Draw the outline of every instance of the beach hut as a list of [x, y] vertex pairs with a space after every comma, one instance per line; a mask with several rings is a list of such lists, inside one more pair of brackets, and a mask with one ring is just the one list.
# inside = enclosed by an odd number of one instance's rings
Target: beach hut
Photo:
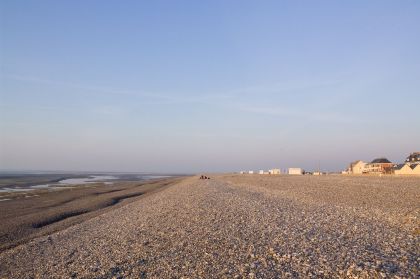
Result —
[[303, 170], [300, 168], [289, 168], [288, 170], [288, 174], [291, 175], [301, 175], [303, 174]]
[[277, 175], [281, 173], [280, 169], [270, 169], [269, 172], [269, 174]]

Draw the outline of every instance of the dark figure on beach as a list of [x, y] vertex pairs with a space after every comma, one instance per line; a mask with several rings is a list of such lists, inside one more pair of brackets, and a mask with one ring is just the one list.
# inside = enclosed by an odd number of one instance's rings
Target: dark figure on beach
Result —
[[202, 176], [201, 174], [200, 179], [209, 179], [211, 178], [203, 175]]

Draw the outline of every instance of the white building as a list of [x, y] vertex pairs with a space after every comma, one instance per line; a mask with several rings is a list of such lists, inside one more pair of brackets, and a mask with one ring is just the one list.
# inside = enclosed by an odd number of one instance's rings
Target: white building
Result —
[[249, 174], [254, 174], [254, 171], [248, 171]]
[[269, 174], [276, 174], [276, 175], [281, 173], [280, 169], [270, 169], [269, 172]]
[[259, 170], [259, 174], [264, 174], [264, 170]]
[[303, 174], [303, 170], [300, 168], [289, 168], [288, 170], [288, 174], [291, 175], [301, 175]]
[[348, 174], [360, 174], [364, 173], [366, 169], [367, 163], [364, 162], [360, 160], [356, 160], [358, 161], [351, 162], [349, 167], [347, 171]]

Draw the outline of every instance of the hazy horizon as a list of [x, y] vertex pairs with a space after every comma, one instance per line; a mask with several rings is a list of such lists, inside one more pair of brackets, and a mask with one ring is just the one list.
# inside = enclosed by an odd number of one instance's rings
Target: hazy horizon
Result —
[[420, 1], [326, 1], [322, 2], [270, 1], [264, 2], [242, 1], [180, 1], [126, 2], [82, 1], [61, 2], [53, 1], [1, 1], [0, 9], [0, 170], [42, 170], [193, 173], [198, 172], [226, 172], [275, 168], [301, 167], [307, 170], [339, 171], [346, 168], [351, 161], [385, 157], [396, 163], [403, 162], [410, 152], [420, 151], [420, 118], [418, 114], [420, 102]]

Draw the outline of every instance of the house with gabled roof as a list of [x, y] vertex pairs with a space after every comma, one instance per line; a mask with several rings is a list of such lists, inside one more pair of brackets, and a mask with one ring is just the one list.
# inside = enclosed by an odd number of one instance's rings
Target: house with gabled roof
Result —
[[420, 175], [420, 164], [415, 164], [403, 163], [405, 164], [401, 164], [394, 166], [392, 173], [396, 175]]
[[410, 166], [410, 165], [406, 163], [404, 164], [399, 164], [395, 166], [394, 166], [393, 170], [393, 174], [398, 175], [409, 175], [413, 174], [413, 170]]
[[366, 165], [366, 163], [360, 160], [356, 160], [358, 161], [351, 162], [348, 168], [344, 171], [342, 171], [342, 174], [363, 174], [364, 169]]
[[354, 174], [362, 174], [365, 168], [366, 164], [366, 163], [360, 160], [358, 160], [356, 161], [351, 163], [349, 167], [349, 173]]

